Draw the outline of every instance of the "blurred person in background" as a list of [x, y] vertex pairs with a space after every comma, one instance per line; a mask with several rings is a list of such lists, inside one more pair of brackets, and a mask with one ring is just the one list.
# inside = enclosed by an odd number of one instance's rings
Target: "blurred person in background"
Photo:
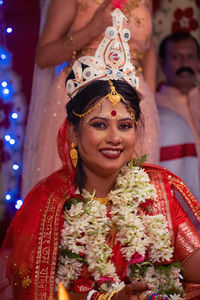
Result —
[[200, 48], [198, 42], [193, 36], [188, 33], [182, 32], [177, 32], [166, 37], [160, 44], [159, 53], [160, 63], [166, 77], [166, 83], [162, 85], [156, 95], [156, 100], [158, 107], [161, 126], [161, 141], [160, 164], [168, 169], [183, 179], [200, 202], [200, 92], [197, 77], [199, 69]]

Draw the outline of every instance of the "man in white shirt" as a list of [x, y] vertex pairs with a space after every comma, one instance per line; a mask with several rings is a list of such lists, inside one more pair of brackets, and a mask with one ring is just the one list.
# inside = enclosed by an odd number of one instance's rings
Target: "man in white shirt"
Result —
[[167, 168], [184, 180], [196, 197], [200, 200], [200, 91], [197, 80], [197, 76], [199, 68], [200, 50], [197, 40], [188, 33], [180, 32], [167, 36], [162, 42], [159, 51], [160, 63], [166, 77], [166, 83], [162, 85], [156, 95], [156, 99], [160, 116], [161, 128], [161, 149], [160, 164]]

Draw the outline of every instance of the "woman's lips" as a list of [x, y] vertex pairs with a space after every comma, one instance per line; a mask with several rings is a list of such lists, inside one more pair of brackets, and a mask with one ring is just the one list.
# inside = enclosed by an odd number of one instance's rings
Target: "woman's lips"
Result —
[[122, 149], [101, 149], [100, 152], [106, 157], [111, 159], [115, 159], [119, 157], [121, 155]]

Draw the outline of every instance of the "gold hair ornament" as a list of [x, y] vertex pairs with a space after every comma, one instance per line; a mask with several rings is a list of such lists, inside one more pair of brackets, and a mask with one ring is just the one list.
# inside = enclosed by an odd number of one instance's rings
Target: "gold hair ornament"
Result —
[[101, 106], [100, 105], [108, 99], [112, 104], [115, 109], [120, 101], [122, 100], [127, 106], [128, 111], [133, 119], [135, 124], [137, 125], [138, 123], [135, 119], [135, 117], [133, 111], [128, 107], [127, 102], [122, 95], [117, 92], [114, 86], [112, 81], [110, 80], [108, 80], [110, 87], [110, 93], [109, 93], [104, 97], [96, 104], [91, 108], [89, 110], [82, 114], [79, 114], [74, 111], [73, 112], [74, 115], [81, 118], [84, 117], [89, 114], [97, 108]]

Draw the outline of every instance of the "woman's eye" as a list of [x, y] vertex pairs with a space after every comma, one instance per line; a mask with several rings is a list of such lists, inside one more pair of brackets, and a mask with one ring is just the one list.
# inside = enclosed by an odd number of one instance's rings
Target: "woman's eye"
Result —
[[96, 128], [105, 129], [106, 127], [106, 125], [104, 123], [100, 122], [96, 122], [89, 125], [91, 125], [91, 126]]
[[123, 129], [121, 130], [125, 129], [128, 129], [133, 128], [133, 125], [128, 123], [123, 123], [119, 125], [119, 129]]

